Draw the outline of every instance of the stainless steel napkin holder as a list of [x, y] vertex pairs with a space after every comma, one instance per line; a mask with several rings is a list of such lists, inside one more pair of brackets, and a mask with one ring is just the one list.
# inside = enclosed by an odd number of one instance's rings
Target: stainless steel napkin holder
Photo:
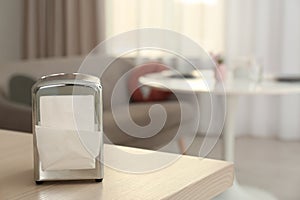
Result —
[[45, 76], [38, 80], [32, 89], [32, 122], [33, 134], [34, 156], [34, 177], [36, 184], [40, 184], [44, 181], [73, 180], [86, 180], [93, 179], [100, 183], [103, 178], [103, 127], [102, 104], [102, 88], [99, 78], [88, 75], [76, 73], [68, 74], [63, 73]]

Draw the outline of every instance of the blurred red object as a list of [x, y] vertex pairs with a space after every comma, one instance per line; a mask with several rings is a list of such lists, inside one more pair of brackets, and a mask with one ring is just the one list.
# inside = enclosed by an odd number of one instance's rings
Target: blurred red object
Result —
[[129, 89], [129, 91], [131, 95], [131, 101], [138, 102], [162, 101], [168, 99], [172, 93], [169, 91], [164, 91], [149, 87], [150, 86], [140, 85], [139, 80], [140, 77], [147, 74], [152, 73], [164, 71], [169, 69], [168, 67], [162, 64], [158, 63], [148, 63], [140, 66], [135, 67], [132, 71], [129, 77], [128, 83]]

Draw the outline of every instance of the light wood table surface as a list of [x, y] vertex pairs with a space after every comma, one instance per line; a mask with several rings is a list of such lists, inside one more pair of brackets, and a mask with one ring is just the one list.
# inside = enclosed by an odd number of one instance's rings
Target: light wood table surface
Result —
[[[143, 174], [131, 174], [117, 171], [108, 167], [104, 167], [104, 179], [102, 183], [88, 182], [84, 181], [62, 182], [46, 182], [41, 185], [36, 186], [33, 177], [33, 154], [32, 135], [24, 133], [0, 130], [0, 199], [20, 199], [24, 200], [29, 199], [65, 199], [81, 199], [120, 199], [124, 200], [129, 199], [210, 199], [221, 193], [231, 186], [233, 182], [234, 171], [232, 163], [222, 161], [186, 156], [182, 156], [172, 164], [155, 172]], [[136, 149], [126, 147], [126, 151], [131, 150], [136, 151]], [[109, 148], [115, 148], [111, 144]]]

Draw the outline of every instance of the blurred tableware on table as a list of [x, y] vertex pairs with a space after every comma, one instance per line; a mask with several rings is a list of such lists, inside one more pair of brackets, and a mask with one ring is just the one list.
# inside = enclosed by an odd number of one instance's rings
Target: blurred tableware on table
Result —
[[248, 57], [242, 57], [235, 59], [233, 62], [233, 69], [232, 67], [233, 73], [233, 78], [239, 80], [251, 81], [256, 82], [260, 82], [262, 79], [263, 73], [263, 69], [261, 63], [261, 62], [254, 58]]

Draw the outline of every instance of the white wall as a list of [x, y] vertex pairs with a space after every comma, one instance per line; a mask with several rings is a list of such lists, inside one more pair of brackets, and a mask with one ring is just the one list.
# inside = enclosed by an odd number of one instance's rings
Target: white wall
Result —
[[[0, 0], [0, 63], [5, 63], [10, 61], [19, 60], [22, 55], [22, 49], [23, 17], [23, 0]], [[0, 70], [1, 73], [1, 67]]]

